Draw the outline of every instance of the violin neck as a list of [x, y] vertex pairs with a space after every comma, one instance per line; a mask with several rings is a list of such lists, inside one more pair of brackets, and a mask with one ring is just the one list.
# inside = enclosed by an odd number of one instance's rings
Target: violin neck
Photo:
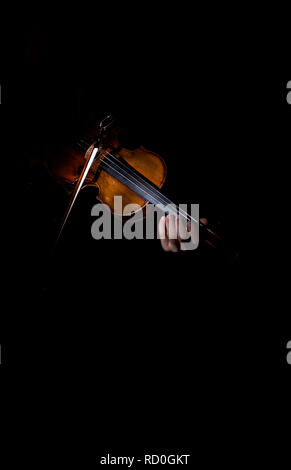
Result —
[[208, 226], [192, 217], [190, 214], [185, 211], [180, 209], [178, 205], [174, 203], [163, 194], [158, 187], [138, 172], [121, 157], [117, 159], [114, 155], [110, 154], [100, 162], [100, 168], [124, 184], [135, 192], [145, 200], [157, 206], [167, 214], [178, 215], [183, 218], [192, 223], [199, 223], [200, 233], [201, 237], [213, 248], [222, 248], [223, 244], [222, 239], [219, 235]]

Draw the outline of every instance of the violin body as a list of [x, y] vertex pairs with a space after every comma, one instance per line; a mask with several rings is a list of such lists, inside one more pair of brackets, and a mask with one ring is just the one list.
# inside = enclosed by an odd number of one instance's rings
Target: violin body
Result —
[[[133, 209], [133, 205], [137, 205], [138, 209], [143, 207], [149, 202], [146, 201], [125, 185], [113, 177], [105, 171], [101, 169], [98, 177], [96, 183], [86, 183], [89, 185], [97, 186], [99, 191], [98, 196], [99, 201], [108, 205], [113, 213], [117, 215], [131, 216], [135, 211]], [[158, 155], [148, 150], [141, 146], [134, 150], [129, 150], [122, 148], [115, 156], [124, 160], [150, 181], [160, 188], [161, 188], [165, 180], [166, 174], [166, 166], [162, 158]], [[122, 211], [114, 209], [114, 195], [122, 196]], [[127, 208], [130, 204], [131, 208]]]
[[[112, 152], [117, 159], [121, 158], [138, 172], [159, 188], [162, 187], [166, 177], [167, 170], [165, 162], [161, 156], [141, 146], [133, 149], [129, 149], [122, 146], [119, 140], [119, 135], [122, 130], [119, 126], [112, 129], [110, 134], [104, 137], [104, 145], [99, 157], [92, 165], [84, 183], [83, 188], [88, 186], [95, 187], [98, 191], [97, 197], [100, 202], [108, 205], [111, 211], [116, 215], [130, 216], [137, 211], [132, 209], [136, 205], [138, 210], [146, 205], [148, 201], [144, 199], [133, 190], [101, 168], [102, 152], [105, 156], [107, 152]], [[53, 176], [63, 183], [69, 192], [72, 191], [86, 161], [89, 157], [96, 141], [96, 133], [93, 129], [85, 139], [81, 140], [81, 145], [76, 145], [68, 147], [62, 151], [59, 155], [48, 163], [48, 169]], [[122, 206], [118, 211], [114, 205], [114, 196], [122, 196]], [[131, 205], [129, 209], [126, 206]]]

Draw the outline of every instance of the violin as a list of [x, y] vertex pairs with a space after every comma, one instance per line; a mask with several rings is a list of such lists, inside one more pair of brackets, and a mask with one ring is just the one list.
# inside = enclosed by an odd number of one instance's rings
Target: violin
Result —
[[[61, 158], [51, 162], [48, 169], [53, 176], [63, 183], [71, 194], [70, 200], [62, 221], [58, 236], [59, 239], [80, 190], [87, 186], [95, 187], [98, 191], [98, 200], [102, 203], [108, 205], [114, 215], [126, 217], [132, 216], [136, 211], [132, 210], [133, 204], [139, 209], [145, 207], [148, 203], [165, 207], [165, 213], [172, 213], [178, 215], [190, 223], [194, 221], [199, 224], [200, 233], [205, 241], [212, 247], [218, 247], [222, 245], [222, 238], [208, 226], [200, 221], [196, 221], [190, 214], [182, 210], [162, 193], [161, 189], [165, 181], [167, 173], [166, 163], [160, 155], [141, 146], [133, 149], [126, 148], [119, 140], [123, 129], [114, 121], [113, 116], [109, 115], [88, 130], [86, 138], [82, 138], [74, 145], [66, 149]], [[121, 207], [115, 208], [114, 197], [118, 195], [123, 197]]]

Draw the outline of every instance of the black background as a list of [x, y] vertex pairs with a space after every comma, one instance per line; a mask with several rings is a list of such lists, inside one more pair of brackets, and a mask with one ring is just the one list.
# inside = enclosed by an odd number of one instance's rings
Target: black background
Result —
[[[7, 47], [3, 54], [1, 118], [7, 145], [3, 166], [5, 188], [3, 202], [5, 217], [3, 250], [8, 291], [7, 307], [3, 313], [1, 337], [4, 402], [8, 418], [5, 432], [20, 452], [10, 453], [10, 458], [37, 463], [77, 463], [92, 469], [98, 456], [108, 452], [117, 455], [140, 455], [146, 451], [192, 452], [193, 461], [232, 463], [249, 460], [250, 451], [257, 451], [258, 462], [273, 451], [274, 428], [279, 434], [287, 415], [288, 375], [286, 344], [291, 337], [288, 309], [284, 304], [288, 281], [283, 272], [288, 256], [287, 240], [288, 214], [284, 205], [288, 197], [287, 157], [291, 107], [286, 103], [286, 82], [291, 79], [283, 39], [276, 42], [262, 19], [233, 12], [232, 22], [224, 12], [187, 15], [187, 11], [155, 14], [141, 8], [133, 17], [117, 10], [64, 19], [44, 13], [35, 21], [20, 22], [5, 36]], [[57, 255], [51, 254], [56, 221], [63, 209], [64, 196], [39, 167], [30, 165], [47, 147], [66, 142], [78, 134], [84, 115], [100, 114], [110, 110], [147, 147], [161, 154], [167, 162], [168, 174], [165, 190], [175, 201], [200, 203], [200, 215], [209, 217], [210, 221], [222, 220], [224, 233], [240, 250], [240, 265], [232, 265], [225, 259], [202, 252], [173, 255], [162, 251], [158, 241], [92, 241], [90, 211], [96, 195], [87, 190], [79, 199]], [[280, 451], [286, 450], [283, 432]]]

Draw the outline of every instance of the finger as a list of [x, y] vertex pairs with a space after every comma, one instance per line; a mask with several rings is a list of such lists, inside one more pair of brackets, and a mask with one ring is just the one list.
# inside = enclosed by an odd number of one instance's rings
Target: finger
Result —
[[[187, 221], [187, 220], [179, 216], [177, 220], [178, 230], [178, 237], [179, 241], [184, 241], [189, 239], [190, 238], [190, 234], [189, 232], [191, 227], [191, 223], [189, 226]], [[188, 226], [189, 228], [189, 230], [188, 231]]]
[[166, 239], [167, 237], [166, 221], [166, 217], [164, 216], [162, 216], [159, 222], [158, 227], [159, 239], [160, 237], [161, 241]]
[[161, 239], [160, 242], [161, 240], [161, 245], [163, 250], [167, 252], [170, 251], [169, 242], [169, 240], [167, 239]]
[[177, 252], [180, 251], [180, 243], [176, 240], [169, 240], [168, 243], [168, 247], [167, 251], [173, 252]]
[[170, 251], [169, 248], [169, 241], [167, 233], [167, 217], [165, 216], [161, 217], [158, 227], [159, 236], [162, 248], [165, 251]]
[[181, 226], [179, 228], [180, 244], [180, 248], [182, 251], [187, 250], [193, 250], [197, 248], [199, 243], [199, 226], [198, 222], [194, 221], [191, 222], [184, 221], [180, 222]]
[[206, 218], [200, 218], [200, 222], [204, 224], [204, 225], [208, 225], [208, 219]]
[[173, 215], [168, 215], [166, 219], [166, 225], [168, 238], [171, 240], [174, 240], [178, 239], [177, 221], [177, 217]]

